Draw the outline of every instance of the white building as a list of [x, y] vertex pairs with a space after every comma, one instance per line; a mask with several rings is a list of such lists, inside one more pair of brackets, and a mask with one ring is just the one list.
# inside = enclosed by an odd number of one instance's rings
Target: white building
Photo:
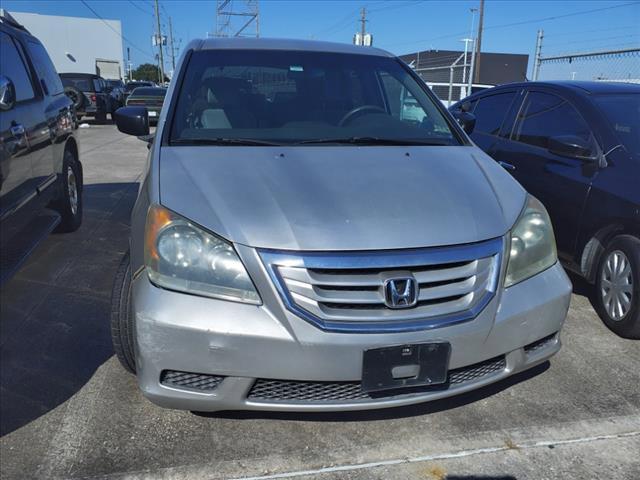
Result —
[[18, 12], [10, 12], [12, 16], [43, 43], [59, 73], [87, 73], [98, 74], [105, 78], [118, 79], [124, 77], [124, 69], [121, 21], [117, 20], [104, 20], [89, 18], [55, 16]]

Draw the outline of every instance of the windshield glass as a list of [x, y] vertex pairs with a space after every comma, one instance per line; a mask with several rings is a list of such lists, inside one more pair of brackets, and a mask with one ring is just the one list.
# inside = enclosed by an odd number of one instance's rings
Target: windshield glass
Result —
[[208, 140], [258, 140], [284, 144], [319, 141], [335, 143], [350, 139], [392, 140], [399, 143], [449, 145], [459, 144], [443, 116], [423, 89], [396, 59], [376, 56], [300, 51], [278, 51], [219, 50], [195, 52], [190, 59], [179, 95], [171, 131], [171, 142], [178, 144], [201, 144]]
[[620, 141], [630, 153], [636, 156], [640, 156], [640, 94], [612, 94], [608, 95], [599, 95], [595, 97], [595, 102], [604, 113]]
[[131, 96], [149, 96], [164, 97], [167, 90], [163, 88], [147, 87], [138, 87], [132, 91]]

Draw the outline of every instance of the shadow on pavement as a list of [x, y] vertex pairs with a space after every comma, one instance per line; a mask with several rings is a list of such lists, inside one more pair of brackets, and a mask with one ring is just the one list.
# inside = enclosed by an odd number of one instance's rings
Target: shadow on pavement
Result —
[[195, 415], [203, 417], [220, 418], [244, 420], [262, 419], [304, 421], [331, 422], [356, 422], [418, 416], [435, 413], [464, 406], [492, 396], [519, 383], [526, 381], [543, 373], [549, 368], [551, 362], [547, 361], [533, 368], [477, 390], [452, 397], [414, 405], [382, 409], [345, 412], [316, 412], [308, 413], [302, 412], [233, 411], [209, 412], [191, 412]]
[[448, 475], [442, 480], [517, 480], [516, 477], [509, 475], [492, 476], [474, 475], [467, 476], [467, 475], [460, 476], [458, 475]]
[[130, 212], [137, 194], [138, 183], [87, 184], [83, 191], [84, 207], [83, 225], [75, 233], [51, 235], [41, 243], [14, 277], [2, 289], [0, 319], [0, 436], [10, 433], [53, 409], [75, 394], [92, 376], [96, 369], [112, 355], [109, 321], [111, 284], [120, 259], [128, 247], [129, 223]]

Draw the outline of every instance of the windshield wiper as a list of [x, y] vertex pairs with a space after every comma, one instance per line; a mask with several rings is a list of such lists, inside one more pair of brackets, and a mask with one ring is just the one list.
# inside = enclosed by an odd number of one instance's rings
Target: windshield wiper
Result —
[[444, 146], [451, 145], [445, 141], [413, 139], [396, 139], [371, 136], [352, 136], [354, 137], [330, 138], [310, 139], [293, 143], [292, 145], [319, 144], [342, 144], [365, 145], [379, 145], [402, 146]]
[[171, 145], [190, 145], [194, 146], [207, 145], [219, 145], [223, 146], [227, 145], [236, 146], [281, 146], [284, 144], [271, 141], [245, 138], [232, 138], [218, 137], [216, 138], [192, 138], [194, 139], [187, 138], [175, 139], [171, 141]]

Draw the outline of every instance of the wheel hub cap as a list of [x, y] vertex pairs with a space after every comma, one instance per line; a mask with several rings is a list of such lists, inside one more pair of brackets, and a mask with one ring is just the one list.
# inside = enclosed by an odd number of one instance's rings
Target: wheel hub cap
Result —
[[617, 250], [611, 252], [605, 260], [602, 267], [601, 278], [601, 287], [600, 291], [604, 306], [610, 318], [616, 321], [622, 320], [627, 314], [631, 308], [633, 296], [633, 278], [630, 261], [622, 251]]
[[67, 184], [69, 201], [71, 210], [73, 215], [76, 215], [78, 207], [78, 194], [75, 174], [74, 173], [71, 167], [67, 167]]

